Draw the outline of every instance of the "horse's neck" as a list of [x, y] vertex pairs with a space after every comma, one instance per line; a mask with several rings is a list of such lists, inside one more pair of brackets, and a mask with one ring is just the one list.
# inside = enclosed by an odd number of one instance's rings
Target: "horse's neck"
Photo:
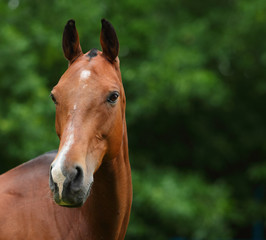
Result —
[[122, 240], [124, 237], [128, 223], [132, 199], [132, 192], [131, 173], [128, 155], [128, 150], [127, 133], [125, 128], [125, 131], [119, 155], [114, 159], [110, 161], [105, 161], [96, 173], [93, 187], [86, 205], [87, 207], [89, 217], [88, 221], [91, 226], [88, 227], [95, 233], [100, 234], [94, 239], [107, 239]]

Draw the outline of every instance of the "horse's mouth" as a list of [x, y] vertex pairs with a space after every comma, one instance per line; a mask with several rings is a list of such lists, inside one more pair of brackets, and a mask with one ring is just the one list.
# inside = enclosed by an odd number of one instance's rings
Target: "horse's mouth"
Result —
[[73, 208], [77, 208], [82, 207], [84, 203], [83, 202], [83, 201], [79, 203], [70, 203], [72, 204], [68, 203], [67, 203], [62, 200], [57, 201], [55, 198], [55, 201], [59, 206], [64, 207]]
[[83, 206], [90, 194], [92, 187], [93, 183], [92, 181], [89, 185], [88, 183], [88, 190], [87, 190], [84, 188], [80, 189], [80, 190], [75, 192], [71, 191], [67, 188], [64, 188], [61, 197], [59, 194], [58, 188], [56, 184], [55, 183], [55, 187], [52, 189], [53, 197], [53, 198], [56, 204], [63, 207], [76, 208]]

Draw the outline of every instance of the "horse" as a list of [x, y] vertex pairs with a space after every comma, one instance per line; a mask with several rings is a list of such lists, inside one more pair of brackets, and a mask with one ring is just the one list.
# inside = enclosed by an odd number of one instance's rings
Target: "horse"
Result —
[[111, 23], [104, 19], [101, 20], [100, 44], [103, 50], [91, 49], [88, 53], [83, 53], [79, 41], [79, 37], [74, 20], [70, 19], [65, 26], [62, 43], [64, 55], [68, 62], [67, 69], [51, 92], [51, 97], [55, 104], [56, 111], [55, 124], [56, 132], [60, 140], [58, 151], [48, 152], [9, 171], [0, 176], [0, 240], [10, 239], [15, 240], [27, 239], [50, 240], [84, 240], [122, 240], [125, 236], [129, 220], [132, 201], [132, 188], [131, 171], [128, 154], [128, 143], [125, 113], [126, 100], [121, 75], [118, 55], [119, 49], [119, 42], [115, 31]]

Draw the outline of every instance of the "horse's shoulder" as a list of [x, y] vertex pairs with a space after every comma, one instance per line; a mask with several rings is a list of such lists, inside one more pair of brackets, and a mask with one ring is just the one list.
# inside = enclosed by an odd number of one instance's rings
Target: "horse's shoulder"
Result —
[[54, 159], [57, 153], [57, 150], [52, 150], [54, 151], [47, 152], [35, 158], [24, 163], [13, 169], [13, 170], [28, 169], [37, 168], [46, 166], [50, 166], [50, 165]]

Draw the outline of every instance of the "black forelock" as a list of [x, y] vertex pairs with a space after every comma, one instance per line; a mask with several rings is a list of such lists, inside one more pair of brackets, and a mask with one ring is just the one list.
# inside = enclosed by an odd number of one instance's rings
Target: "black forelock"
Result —
[[86, 55], [91, 58], [92, 58], [97, 56], [98, 54], [98, 50], [96, 48], [92, 48], [94, 49], [91, 49], [89, 53]]

